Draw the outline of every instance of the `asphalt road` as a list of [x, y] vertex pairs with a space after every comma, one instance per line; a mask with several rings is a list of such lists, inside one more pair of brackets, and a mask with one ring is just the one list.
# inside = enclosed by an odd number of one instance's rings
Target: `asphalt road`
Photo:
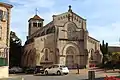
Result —
[[[74, 74], [76, 73], [72, 74], [74, 73], [70, 73], [67, 75], [60, 75], [62, 76], [54, 75], [46, 75], [48, 76], [40, 74], [35, 75], [29, 74], [14, 74], [9, 76], [14, 77], [21, 77], [25, 79], [23, 80], [84, 80], [88, 79], [88, 74], [85, 73], [85, 74], [80, 73], [82, 74]], [[107, 76], [105, 75], [112, 76], [118, 76], [119, 75], [120, 77], [120, 74], [115, 72], [116, 73], [108, 73], [100, 72], [96, 72], [95, 75], [96, 79], [94, 80], [104, 80], [103, 77]], [[19, 78], [18, 80], [20, 80]], [[12, 80], [13, 80], [13, 79], [12, 78]], [[17, 80], [17, 79], [16, 78], [16, 80]]]
[[16, 75], [12, 75], [12, 77], [21, 77], [25, 79], [23, 80], [80, 80], [87, 79], [87, 76], [86, 75], [78, 74], [72, 74], [57, 76], [59, 75], [46, 75], [48, 76], [39, 74], [35, 75], [29, 74], [28, 75], [22, 74], [18, 74]]

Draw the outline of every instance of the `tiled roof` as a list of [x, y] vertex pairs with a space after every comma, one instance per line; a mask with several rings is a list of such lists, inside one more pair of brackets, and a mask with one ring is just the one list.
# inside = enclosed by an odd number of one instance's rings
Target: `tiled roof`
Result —
[[36, 15], [32, 18], [35, 19], [42, 19], [37, 15]]
[[34, 17], [29, 19], [29, 21], [32, 20], [40, 20], [44, 21], [45, 20], [41, 18], [36, 14]]
[[14, 7], [13, 6], [9, 4], [1, 2], [0, 1], [0, 5], [10, 8]]
[[98, 42], [101, 42], [96, 39], [90, 36], [87, 37]]

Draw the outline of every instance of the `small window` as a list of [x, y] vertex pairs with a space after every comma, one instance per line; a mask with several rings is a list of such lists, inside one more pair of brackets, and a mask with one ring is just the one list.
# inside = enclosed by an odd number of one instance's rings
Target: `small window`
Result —
[[8, 19], [8, 13], [5, 11], [3, 11], [3, 15], [2, 20], [5, 21]]
[[42, 23], [38, 23], [38, 27], [42, 27]]
[[0, 41], [2, 38], [2, 26], [0, 26]]
[[2, 20], [3, 15], [3, 11], [1, 9], [0, 11], [0, 20]]
[[37, 27], [37, 23], [33, 23], [33, 27]]

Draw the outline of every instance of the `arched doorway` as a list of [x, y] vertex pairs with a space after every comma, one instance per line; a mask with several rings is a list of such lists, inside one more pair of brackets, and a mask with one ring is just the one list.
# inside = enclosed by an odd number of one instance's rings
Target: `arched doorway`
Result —
[[77, 58], [79, 58], [75, 55], [77, 55], [77, 51], [75, 47], [71, 46], [69, 46], [66, 50], [66, 66], [68, 66], [68, 68], [74, 68], [76, 63], [79, 64], [79, 62]]

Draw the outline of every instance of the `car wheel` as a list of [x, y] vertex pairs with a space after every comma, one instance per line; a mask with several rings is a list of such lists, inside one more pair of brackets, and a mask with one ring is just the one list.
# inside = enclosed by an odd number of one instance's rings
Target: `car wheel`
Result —
[[44, 72], [41, 72], [41, 74], [44, 74]]
[[69, 73], [64, 73], [66, 75]]
[[61, 72], [59, 71], [57, 71], [57, 75], [61, 75]]
[[14, 74], [17, 72], [13, 71], [13, 75]]
[[45, 75], [48, 75], [48, 71], [45, 71]]

